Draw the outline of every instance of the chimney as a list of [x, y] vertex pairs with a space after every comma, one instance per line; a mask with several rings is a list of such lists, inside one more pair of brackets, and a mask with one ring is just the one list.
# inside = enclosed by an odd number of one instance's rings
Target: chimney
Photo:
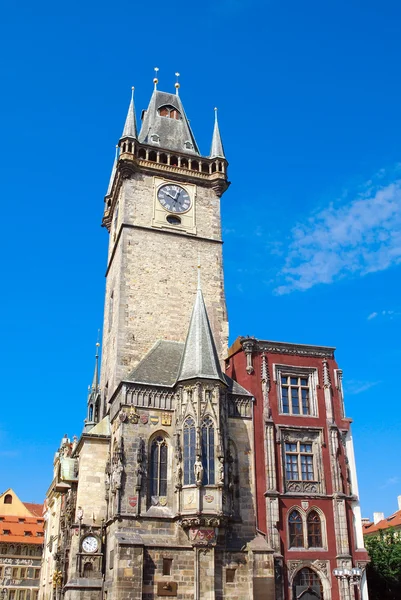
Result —
[[362, 518], [361, 521], [363, 526], [368, 525], [371, 523], [370, 518]]
[[397, 498], [398, 502], [398, 509], [401, 510], [401, 496], [400, 494]]
[[382, 520], [384, 520], [384, 513], [382, 512], [374, 512], [373, 514], [373, 518], [374, 524], [376, 524], [380, 522]]

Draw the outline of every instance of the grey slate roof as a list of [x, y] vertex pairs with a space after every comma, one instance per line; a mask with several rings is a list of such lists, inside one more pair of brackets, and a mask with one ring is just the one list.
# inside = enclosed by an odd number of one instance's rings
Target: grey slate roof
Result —
[[135, 112], [134, 99], [134, 88], [132, 88], [132, 92], [131, 99], [123, 131], [121, 138], [127, 137], [137, 138], [137, 128]]
[[217, 116], [217, 109], [215, 109], [215, 120], [213, 134], [211, 147], [210, 154], [210, 158], [217, 158], [215, 157], [225, 158], [224, 150], [219, 129], [218, 121]]
[[[147, 385], [157, 385], [167, 387], [174, 387], [177, 381], [180, 366], [185, 344], [181, 342], [177, 342], [162, 340], [158, 340], [154, 346], [132, 372], [127, 376], [127, 381]], [[229, 392], [236, 395], [242, 395], [249, 396], [253, 395], [235, 381], [223, 373], [223, 380], [227, 386]]]
[[[198, 147], [180, 99], [178, 95], [154, 90], [148, 108], [144, 113], [142, 125], [139, 135], [139, 142], [148, 144], [163, 149], [184, 152], [197, 155], [200, 155]], [[179, 120], [160, 116], [158, 111], [161, 107], [166, 105], [173, 106], [181, 113], [182, 118]], [[152, 134], [159, 136], [159, 142], [156, 142], [151, 139]], [[185, 142], [190, 142], [193, 148], [186, 148]]]
[[176, 342], [172, 341], [158, 340], [152, 348], [130, 374], [126, 380], [138, 383], [173, 387], [177, 380], [178, 372], [184, 347], [183, 343]]
[[206, 309], [202, 292], [198, 286], [196, 297], [181, 363], [178, 379], [179, 381], [196, 378], [217, 379], [225, 383], [221, 369]]

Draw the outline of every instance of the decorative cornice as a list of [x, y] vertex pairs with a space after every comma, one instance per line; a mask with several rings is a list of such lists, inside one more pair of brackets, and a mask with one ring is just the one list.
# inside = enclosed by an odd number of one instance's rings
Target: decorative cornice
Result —
[[257, 340], [257, 351], [262, 353], [263, 352], [290, 355], [310, 356], [325, 359], [333, 359], [335, 349], [334, 347], [318, 346], [299, 344], [295, 344], [283, 342], [278, 342]]

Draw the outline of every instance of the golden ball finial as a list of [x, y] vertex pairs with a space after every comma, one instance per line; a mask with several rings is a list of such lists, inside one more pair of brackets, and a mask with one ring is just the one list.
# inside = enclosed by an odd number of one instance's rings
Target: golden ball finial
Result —
[[153, 83], [157, 84], [158, 82], [158, 78], [155, 77], [153, 80]]
[[175, 84], [175, 88], [178, 89], [180, 88], [180, 85], [177, 81]]
[[133, 87], [132, 85], [131, 90], [134, 91], [135, 89], [134, 85]]

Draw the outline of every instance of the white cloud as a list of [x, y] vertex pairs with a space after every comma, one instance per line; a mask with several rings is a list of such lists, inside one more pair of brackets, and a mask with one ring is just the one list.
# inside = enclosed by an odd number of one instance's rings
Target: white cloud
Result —
[[304, 223], [297, 224], [292, 230], [285, 264], [281, 272], [283, 282], [275, 290], [277, 294], [284, 294], [296, 290], [306, 290], [320, 283], [331, 283], [345, 277], [363, 276], [369, 273], [384, 270], [401, 262], [401, 178], [393, 176], [393, 181], [385, 181], [385, 174], [381, 170], [374, 181], [370, 180], [364, 187], [353, 194], [348, 192], [338, 201], [330, 203], [327, 207], [314, 214]]
[[370, 313], [366, 320], [370, 320], [375, 318], [378, 316], [387, 318], [391, 320], [397, 317], [401, 316], [401, 312], [400, 312], [393, 310], [382, 310], [382, 311]]
[[366, 382], [353, 380], [349, 380], [345, 386], [345, 393], [351, 395], [356, 395], [364, 392], [375, 386], [381, 382], [377, 382], [379, 381], [373, 382]]

